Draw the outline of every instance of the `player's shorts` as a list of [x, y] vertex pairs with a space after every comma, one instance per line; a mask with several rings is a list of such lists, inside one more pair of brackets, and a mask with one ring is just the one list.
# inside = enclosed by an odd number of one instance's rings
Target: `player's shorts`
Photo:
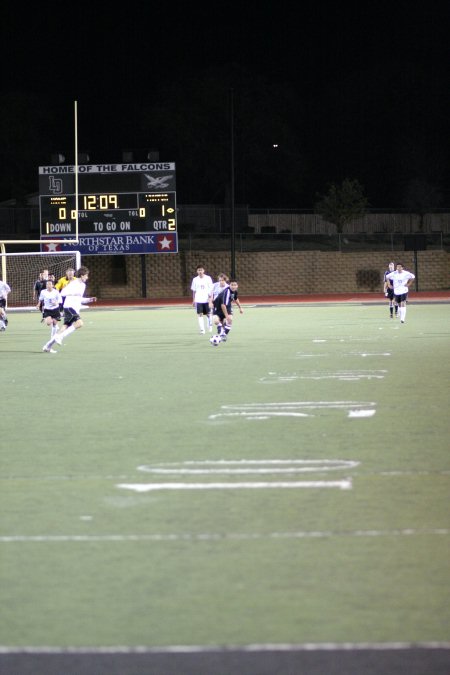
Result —
[[394, 298], [394, 293], [393, 288], [388, 287], [386, 290], [387, 296], [389, 300], [393, 300]]
[[76, 321], [80, 320], [80, 317], [78, 313], [73, 309], [64, 307], [64, 325], [69, 326], [76, 322]]
[[225, 316], [221, 309], [216, 309], [215, 307], [213, 314], [213, 315], [218, 317], [218, 318], [221, 323], [225, 320]]
[[408, 293], [404, 293], [402, 294], [396, 294], [395, 297], [397, 304], [399, 304], [402, 302], [406, 302], [408, 297]]
[[203, 303], [196, 303], [196, 311], [198, 315], [207, 315], [210, 313], [210, 309], [208, 301]]
[[[213, 313], [216, 316], [218, 316], [221, 322], [226, 319], [225, 315], [222, 310], [222, 306], [218, 306], [214, 306]], [[232, 313], [231, 309], [231, 305], [228, 305], [227, 308], [228, 315], [231, 315]]]
[[44, 309], [43, 312], [43, 317], [44, 319], [48, 317], [50, 317], [55, 320], [60, 321], [61, 317], [59, 308], [57, 309]]

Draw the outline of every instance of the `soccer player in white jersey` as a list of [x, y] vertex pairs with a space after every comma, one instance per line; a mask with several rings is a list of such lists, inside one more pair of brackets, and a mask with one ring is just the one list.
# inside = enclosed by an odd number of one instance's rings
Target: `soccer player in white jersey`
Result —
[[395, 300], [399, 307], [399, 311], [401, 323], [405, 323], [406, 309], [406, 305], [410, 284], [415, 279], [415, 275], [404, 269], [402, 263], [397, 263], [396, 270], [386, 275], [386, 279], [392, 281]]
[[7, 283], [0, 280], [0, 331], [2, 332], [6, 330], [6, 326], [8, 325], [8, 321], [6, 313], [6, 309], [7, 297], [11, 290], [10, 286]]
[[43, 351], [49, 352], [54, 343], [61, 345], [64, 338], [83, 326], [83, 322], [79, 314], [82, 305], [96, 301], [96, 297], [83, 297], [86, 287], [86, 282], [89, 275], [89, 271], [87, 267], [80, 267], [76, 274], [76, 278], [62, 289], [61, 295], [64, 306], [64, 324], [60, 332], [53, 336], [43, 347]]
[[[61, 292], [63, 288], [75, 279], [75, 269], [71, 268], [67, 268], [65, 276], [61, 277], [55, 284], [55, 288], [60, 292]], [[61, 305], [59, 310], [63, 311], [63, 306]]]
[[204, 318], [206, 316], [209, 332], [212, 332], [212, 308], [213, 304], [212, 299], [213, 282], [210, 276], [205, 274], [204, 267], [200, 265], [197, 268], [197, 276], [192, 279], [191, 290], [193, 293], [193, 305], [196, 310], [199, 328], [201, 334], [205, 334], [205, 327]]
[[[38, 299], [37, 308], [38, 309], [42, 308], [42, 313], [43, 319], [47, 326], [51, 327], [50, 339], [54, 337], [58, 331], [58, 323], [61, 319], [60, 310], [61, 297], [59, 291], [55, 288], [51, 279], [48, 279], [46, 283], [46, 288], [41, 291]], [[50, 347], [49, 352], [56, 353]]]

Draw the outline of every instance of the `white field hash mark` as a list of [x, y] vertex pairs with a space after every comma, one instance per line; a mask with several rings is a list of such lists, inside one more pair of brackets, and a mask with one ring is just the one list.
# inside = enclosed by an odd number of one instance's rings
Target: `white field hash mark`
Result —
[[284, 459], [250, 460], [243, 459], [239, 460], [189, 460], [182, 462], [165, 462], [152, 465], [141, 465], [136, 468], [144, 473], [171, 475], [239, 475], [250, 474], [254, 475], [265, 474], [290, 474], [327, 472], [337, 470], [347, 470], [358, 467], [361, 462], [350, 460], [336, 460]]
[[334, 372], [328, 371], [311, 371], [298, 374], [296, 373], [270, 373], [266, 376], [259, 379], [261, 383], [270, 384], [282, 383], [305, 379], [314, 380], [320, 380], [335, 379], [341, 381], [354, 381], [378, 379], [383, 379], [388, 371], [386, 370], [342, 370]]
[[343, 410], [347, 412], [347, 417], [351, 418], [356, 417], [372, 417], [375, 413], [375, 402], [337, 401], [326, 402], [322, 401], [309, 402], [305, 401], [298, 402], [287, 402], [232, 404], [221, 406], [221, 412], [209, 416], [210, 421], [222, 418], [234, 418], [239, 417], [251, 420], [266, 420], [270, 418], [281, 417], [291, 417], [302, 418], [319, 416], [331, 410]]
[[334, 358], [337, 356], [343, 357], [354, 356], [368, 357], [369, 356], [379, 356], [390, 357], [392, 354], [389, 352], [368, 352], [350, 351], [352, 352], [347, 352], [337, 355], [333, 353], [325, 352], [315, 354], [311, 353], [297, 352], [295, 356], [296, 359], [310, 358], [325, 357], [333, 356]]
[[153, 483], [147, 484], [141, 483], [117, 484], [117, 488], [132, 490], [139, 493], [155, 491], [210, 490], [263, 489], [303, 489], [314, 488], [318, 489], [327, 488], [338, 488], [342, 490], [348, 490], [352, 489], [352, 482], [351, 477], [337, 481], [312, 481], [258, 482], [254, 481], [250, 482], [218, 483], [207, 482], [203, 483]]
[[[312, 473], [325, 472], [332, 470], [348, 470], [358, 466], [360, 462], [348, 460], [247, 460], [193, 461], [161, 463], [154, 465], [140, 465], [137, 470], [156, 475], [201, 475], [212, 476], [221, 475], [234, 477], [244, 475], [259, 476], [263, 474], [278, 474], [291, 475], [308, 472]], [[277, 481], [263, 481], [254, 479], [250, 481], [206, 482], [199, 483], [189, 482], [141, 483], [120, 483], [115, 486], [121, 489], [128, 489], [137, 492], [146, 492], [168, 490], [220, 490], [243, 489], [277, 489], [338, 488], [342, 490], [352, 490], [352, 479], [347, 477], [341, 480]]]

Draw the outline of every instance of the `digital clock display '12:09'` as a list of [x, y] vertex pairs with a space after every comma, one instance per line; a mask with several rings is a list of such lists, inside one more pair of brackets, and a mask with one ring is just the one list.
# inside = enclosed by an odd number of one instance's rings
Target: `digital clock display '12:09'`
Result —
[[102, 194], [80, 195], [79, 198], [79, 210], [83, 210], [96, 211], [94, 210], [104, 211], [117, 209], [136, 208], [137, 206], [137, 198], [135, 194], [109, 194]]
[[115, 209], [119, 208], [118, 201], [118, 194], [101, 194], [99, 195], [82, 195], [82, 208], [88, 210], [104, 210]]

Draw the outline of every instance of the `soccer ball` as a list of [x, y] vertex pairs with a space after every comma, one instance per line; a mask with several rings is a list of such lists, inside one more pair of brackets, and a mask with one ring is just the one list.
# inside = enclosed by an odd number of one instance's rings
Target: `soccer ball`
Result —
[[220, 345], [221, 339], [220, 335], [216, 334], [211, 337], [210, 340], [211, 345], [216, 346]]

